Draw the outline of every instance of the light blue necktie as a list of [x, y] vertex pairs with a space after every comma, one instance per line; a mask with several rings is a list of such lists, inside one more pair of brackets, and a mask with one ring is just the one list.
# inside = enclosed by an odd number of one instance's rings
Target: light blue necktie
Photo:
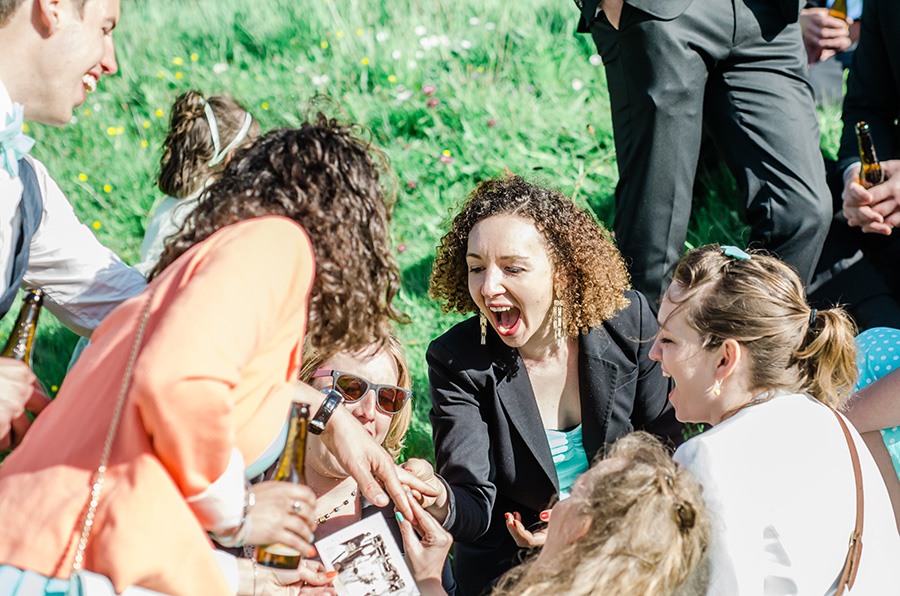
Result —
[[13, 103], [13, 113], [7, 117], [5, 128], [0, 129], [0, 166], [11, 174], [14, 179], [18, 176], [18, 161], [28, 153], [35, 143], [34, 139], [26, 135], [22, 131], [24, 119], [24, 108], [21, 104]]

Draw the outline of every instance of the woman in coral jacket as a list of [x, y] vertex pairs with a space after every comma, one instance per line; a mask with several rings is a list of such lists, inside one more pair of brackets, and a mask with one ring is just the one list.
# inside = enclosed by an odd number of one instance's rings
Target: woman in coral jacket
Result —
[[[304, 336], [320, 350], [353, 350], [388, 336], [395, 315], [390, 302], [398, 287], [398, 273], [388, 250], [388, 209], [370, 148], [324, 119], [297, 130], [274, 131], [234, 158], [221, 179], [211, 186], [177, 238], [168, 244], [146, 293], [124, 302], [95, 332], [93, 342], [67, 379], [55, 402], [45, 411], [0, 472], [0, 574], [25, 569], [53, 579], [69, 577], [93, 481], [141, 316], [149, 299], [149, 314], [84, 557], [84, 569], [108, 576], [118, 593], [132, 584], [173, 595], [224, 595], [233, 593], [217, 563], [207, 533], [230, 543], [284, 543], [307, 556], [313, 529], [313, 493], [306, 487], [276, 483], [254, 486], [256, 505], [245, 487], [245, 465], [264, 466], [281, 451], [278, 439], [292, 400], [308, 401], [315, 413], [326, 396], [297, 381]], [[338, 408], [325, 426], [323, 439], [371, 500], [382, 506], [389, 503], [374, 477], [381, 479], [401, 510], [410, 511], [390, 458], [344, 408]]]

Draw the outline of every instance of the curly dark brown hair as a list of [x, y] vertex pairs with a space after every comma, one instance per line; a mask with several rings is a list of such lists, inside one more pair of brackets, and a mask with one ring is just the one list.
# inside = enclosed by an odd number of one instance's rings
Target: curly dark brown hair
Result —
[[450, 230], [441, 240], [432, 271], [429, 296], [441, 302], [444, 313], [455, 311], [463, 314], [477, 311], [477, 307], [469, 292], [466, 257], [469, 234], [477, 223], [491, 216], [502, 214], [514, 214], [531, 220], [546, 242], [555, 274], [561, 280], [560, 297], [564, 305], [567, 334], [573, 337], [590, 327], [596, 327], [630, 304], [623, 292], [630, 287], [629, 277], [621, 255], [610, 239], [608, 232], [587, 213], [579, 208], [561, 192], [532, 184], [518, 176], [510, 174], [505, 177], [480, 183], [467, 198], [460, 213], [453, 219]]
[[221, 177], [204, 191], [198, 205], [188, 217], [181, 231], [168, 241], [159, 262], [150, 274], [153, 279], [182, 254], [223, 227], [244, 220], [269, 215], [280, 215], [298, 222], [307, 232], [315, 252], [316, 274], [309, 300], [308, 340], [312, 346], [328, 355], [344, 350], [355, 350], [377, 341], [385, 341], [391, 334], [391, 322], [402, 318], [391, 303], [399, 288], [399, 271], [390, 251], [388, 229], [391, 205], [379, 181], [379, 172], [387, 166], [378, 150], [351, 135], [352, 130], [320, 115], [315, 122], [303, 124], [299, 129], [283, 129], [270, 132], [234, 156]]

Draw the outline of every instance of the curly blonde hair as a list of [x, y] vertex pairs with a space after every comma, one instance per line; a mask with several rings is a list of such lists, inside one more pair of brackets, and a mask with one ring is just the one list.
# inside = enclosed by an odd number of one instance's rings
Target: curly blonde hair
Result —
[[555, 274], [562, 282], [559, 292], [563, 305], [567, 335], [574, 337], [588, 328], [597, 326], [629, 305], [623, 292], [630, 287], [629, 278], [621, 255], [611, 240], [607, 230], [560, 192], [532, 184], [518, 176], [510, 174], [504, 178], [488, 180], [478, 185], [467, 198], [460, 213], [452, 220], [450, 231], [442, 238], [432, 270], [429, 295], [440, 302], [444, 312], [473, 313], [479, 311], [468, 290], [466, 257], [469, 234], [477, 223], [494, 215], [513, 214], [529, 219], [545, 240]]
[[[382, 444], [383, 448], [395, 459], [399, 457], [403, 449], [405, 437], [411, 423], [413, 406], [410, 400], [401, 411], [392, 417], [386, 437]], [[411, 378], [408, 365], [401, 342], [395, 335], [391, 334], [383, 343], [382, 348], [393, 358], [398, 370], [398, 376], [397, 385], [406, 389], [411, 389]], [[320, 350], [315, 348], [306, 341], [303, 354], [303, 359], [299, 376], [299, 380], [305, 383], [310, 383], [313, 374], [322, 367], [325, 362], [333, 356], [333, 352]], [[352, 373], [350, 370], [344, 372]]]
[[532, 560], [504, 574], [492, 596], [633, 596], [701, 596], [706, 593], [708, 581], [708, 552], [711, 536], [711, 524], [701, 493], [701, 487], [688, 470], [676, 464], [657, 438], [639, 430], [618, 440], [604, 459], [619, 459], [622, 464], [601, 475], [588, 489], [588, 495], [579, 498], [579, 513], [591, 522], [585, 534], [554, 555], [551, 561]]

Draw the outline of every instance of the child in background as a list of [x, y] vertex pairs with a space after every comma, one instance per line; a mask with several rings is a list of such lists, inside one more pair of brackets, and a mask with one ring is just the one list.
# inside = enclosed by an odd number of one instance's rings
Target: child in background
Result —
[[[166, 240], [180, 230], [184, 221], [195, 206], [203, 190], [218, 177], [236, 151], [252, 143], [260, 134], [260, 125], [247, 110], [227, 95], [216, 95], [206, 99], [197, 91], [192, 90], [179, 95], [172, 108], [169, 131], [164, 142], [157, 185], [166, 195], [158, 205], [146, 229], [141, 251], [141, 262], [134, 267], [145, 275], [153, 268], [161, 256]], [[71, 369], [90, 340], [86, 338], [79, 338], [67, 368]]]
[[216, 95], [205, 99], [199, 92], [191, 90], [179, 96], [173, 105], [169, 131], [163, 145], [158, 186], [167, 196], [161, 201], [147, 226], [141, 252], [141, 263], [136, 267], [145, 274], [158, 262], [167, 238], [179, 231], [186, 217], [197, 203], [199, 196], [208, 184], [218, 177], [235, 151], [253, 142], [260, 135], [260, 127], [251, 114], [234, 100], [226, 95]]

